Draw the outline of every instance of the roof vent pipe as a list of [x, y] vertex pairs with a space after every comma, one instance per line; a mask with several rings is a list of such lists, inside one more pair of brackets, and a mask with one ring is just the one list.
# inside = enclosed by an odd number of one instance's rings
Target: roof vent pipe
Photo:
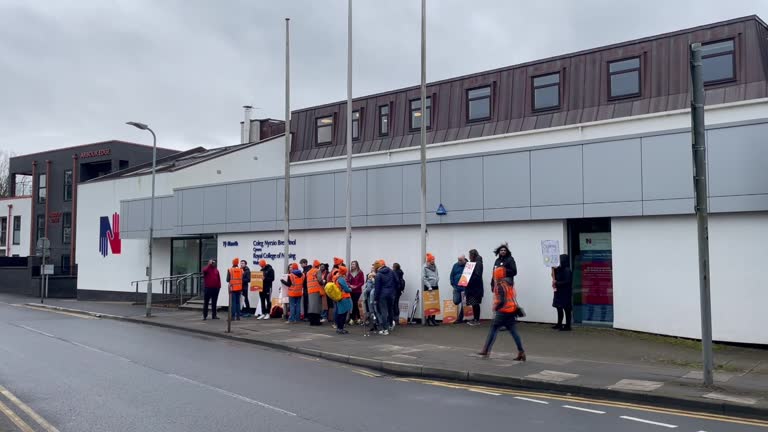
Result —
[[250, 143], [251, 113], [253, 107], [249, 105], [243, 106], [244, 112], [244, 120], [241, 126], [241, 143]]

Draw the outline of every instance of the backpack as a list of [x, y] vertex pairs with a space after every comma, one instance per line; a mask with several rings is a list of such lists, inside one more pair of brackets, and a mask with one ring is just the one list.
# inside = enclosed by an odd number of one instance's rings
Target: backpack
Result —
[[269, 314], [270, 318], [277, 319], [282, 318], [284, 312], [282, 307], [278, 305], [274, 305], [276, 306], [273, 306]]
[[340, 288], [337, 284], [333, 282], [328, 282], [324, 288], [325, 292], [329, 298], [335, 302], [341, 301], [342, 297], [342, 292]]

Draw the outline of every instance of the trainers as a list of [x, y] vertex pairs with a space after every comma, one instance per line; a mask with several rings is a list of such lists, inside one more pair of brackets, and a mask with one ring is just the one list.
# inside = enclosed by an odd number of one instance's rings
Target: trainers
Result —
[[263, 319], [265, 320], [269, 320], [270, 318], [270, 316], [268, 315], [264, 315]]
[[322, 323], [328, 322], [327, 321], [327, 319], [325, 318], [323, 318], [319, 321]]

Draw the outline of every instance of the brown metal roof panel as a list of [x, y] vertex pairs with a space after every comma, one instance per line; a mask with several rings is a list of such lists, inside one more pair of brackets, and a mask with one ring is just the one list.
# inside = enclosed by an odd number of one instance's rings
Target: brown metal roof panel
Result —
[[457, 140], [464, 140], [468, 138], [469, 136], [470, 131], [470, 127], [469, 126], [459, 127], [458, 133], [456, 137]]
[[408, 148], [414, 146], [419, 146], [420, 144], [420, 139], [419, 135], [415, 134], [409, 134], [402, 137], [402, 140], [399, 146], [399, 148]]
[[567, 93], [568, 110], [578, 109], [582, 107], [584, 94], [584, 85], [586, 65], [585, 57], [576, 57], [571, 60], [571, 65], [566, 74], [566, 84], [565, 89]]
[[521, 127], [521, 131], [527, 131], [532, 130], [535, 128], [536, 122], [536, 117], [534, 116], [529, 116], [531, 117], [526, 117], [523, 119], [523, 123]]
[[494, 133], [494, 134], [498, 135], [507, 133], [507, 131], [509, 127], [510, 120], [504, 120], [496, 123], [496, 127]]
[[612, 105], [602, 105], [599, 107], [597, 116], [596, 120], [599, 121], [605, 120], [613, 118], [613, 114], [615, 107], [615, 106], [611, 104]]
[[459, 130], [458, 128], [452, 128], [447, 131], [446, 135], [445, 142], [448, 142], [455, 141], [457, 138]]
[[580, 123], [581, 119], [582, 111], [581, 109], [575, 109], [567, 111], [566, 124], [571, 125]]
[[[432, 130], [433, 131], [428, 131], [426, 135], [426, 141], [427, 145], [433, 144], [439, 141], [435, 141], [436, 135], [436, 131]], [[417, 141], [415, 145], [420, 145], [420, 137], [419, 137], [415, 139]]]
[[597, 120], [597, 116], [598, 108], [597, 106], [592, 106], [584, 109], [583, 108], [582, 115], [580, 120], [580, 124], [581, 123], [593, 122]]
[[653, 113], [666, 111], [668, 100], [669, 99], [667, 95], [663, 95], [665, 96], [654, 97], [650, 100], [649, 113]]
[[687, 92], [689, 76], [689, 64], [688, 60], [689, 56], [688, 50], [690, 43], [689, 35], [685, 34], [674, 37], [670, 42], [669, 71], [669, 83], [668, 94], [677, 94]]
[[594, 107], [600, 104], [600, 87], [602, 87], [599, 83], [603, 81], [596, 77], [600, 77], [603, 66], [602, 58], [600, 53], [594, 53], [588, 55], [585, 60], [585, 78], [583, 82], [583, 107]]
[[614, 110], [612, 116], [614, 118], [618, 118], [627, 117], [631, 115], [632, 111], [632, 102], [622, 102], [614, 105]]
[[553, 114], [552, 119], [552, 121], [550, 127], [557, 127], [565, 125], [565, 123], [568, 113], [568, 111], [560, 111], [558, 112]]
[[482, 136], [483, 130], [486, 124], [489, 124], [487, 123], [485, 124], [480, 124], [472, 125], [469, 129], [469, 133], [467, 137], [468, 138], [473, 139], [471, 138], [476, 138]]
[[725, 88], [720, 88], [710, 89], [705, 91], [705, 105], [713, 105], [720, 104], [724, 103], [725, 97]]
[[650, 98], [643, 98], [632, 102], [631, 116], [634, 116], [646, 114], [649, 112], [650, 104]]
[[689, 101], [687, 93], [680, 93], [678, 94], [671, 95], [668, 97], [668, 101], [666, 110], [669, 111], [683, 109], [689, 106]]
[[514, 118], [510, 120], [510, 123], [507, 130], [508, 133], [515, 133], [520, 131], [522, 127], [523, 119], [524, 118], [517, 117], [519, 118]]
[[316, 159], [318, 155], [319, 151], [319, 149], [317, 148], [313, 148], [313, 149], [309, 151], [308, 159], [311, 160]]
[[370, 152], [375, 140], [371, 140], [373, 141], [365, 141], [363, 144], [362, 148], [361, 153], [366, 153]]
[[440, 129], [435, 132], [435, 136], [434, 141], [436, 143], [445, 142], [446, 140], [446, 136], [447, 130], [445, 129]]
[[498, 112], [496, 118], [499, 120], [508, 120], [511, 115], [511, 96], [513, 93], [513, 76], [514, 74], [512, 70], [500, 72], [498, 84]]
[[499, 122], [489, 122], [484, 125], [482, 129], [481, 136], [489, 136], [494, 135]]
[[744, 100], [745, 90], [746, 85], [742, 84], [731, 86], [725, 88], [725, 92], [724, 101], [726, 103], [734, 102]]
[[510, 119], [522, 118], [526, 111], [527, 101], [527, 95], [526, 95], [529, 84], [527, 73], [527, 68], [514, 69], [510, 107], [511, 108], [510, 115]]
[[647, 73], [643, 73], [642, 77], [651, 84], [643, 87], [649, 88], [651, 97], [665, 96], [668, 94], [670, 62], [669, 55], [671, 41], [668, 39], [662, 39], [653, 42], [650, 58], [641, 66], [647, 67], [650, 62], [650, 71]]
[[544, 115], [540, 115], [536, 117], [536, 121], [534, 127], [534, 129], [538, 129], [549, 128], [551, 124], [552, 120], [552, 114], [546, 114]]
[[766, 81], [756, 81], [758, 82], [747, 83], [745, 92], [747, 100], [761, 98], [766, 97]]

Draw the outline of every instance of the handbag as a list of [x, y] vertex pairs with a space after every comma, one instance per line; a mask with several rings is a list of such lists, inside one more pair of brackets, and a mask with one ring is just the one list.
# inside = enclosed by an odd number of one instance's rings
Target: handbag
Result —
[[517, 318], [521, 318], [526, 317], [526, 313], [524, 309], [517, 300], [516, 291], [515, 289], [515, 294], [514, 301], [517, 307], [513, 315]]

